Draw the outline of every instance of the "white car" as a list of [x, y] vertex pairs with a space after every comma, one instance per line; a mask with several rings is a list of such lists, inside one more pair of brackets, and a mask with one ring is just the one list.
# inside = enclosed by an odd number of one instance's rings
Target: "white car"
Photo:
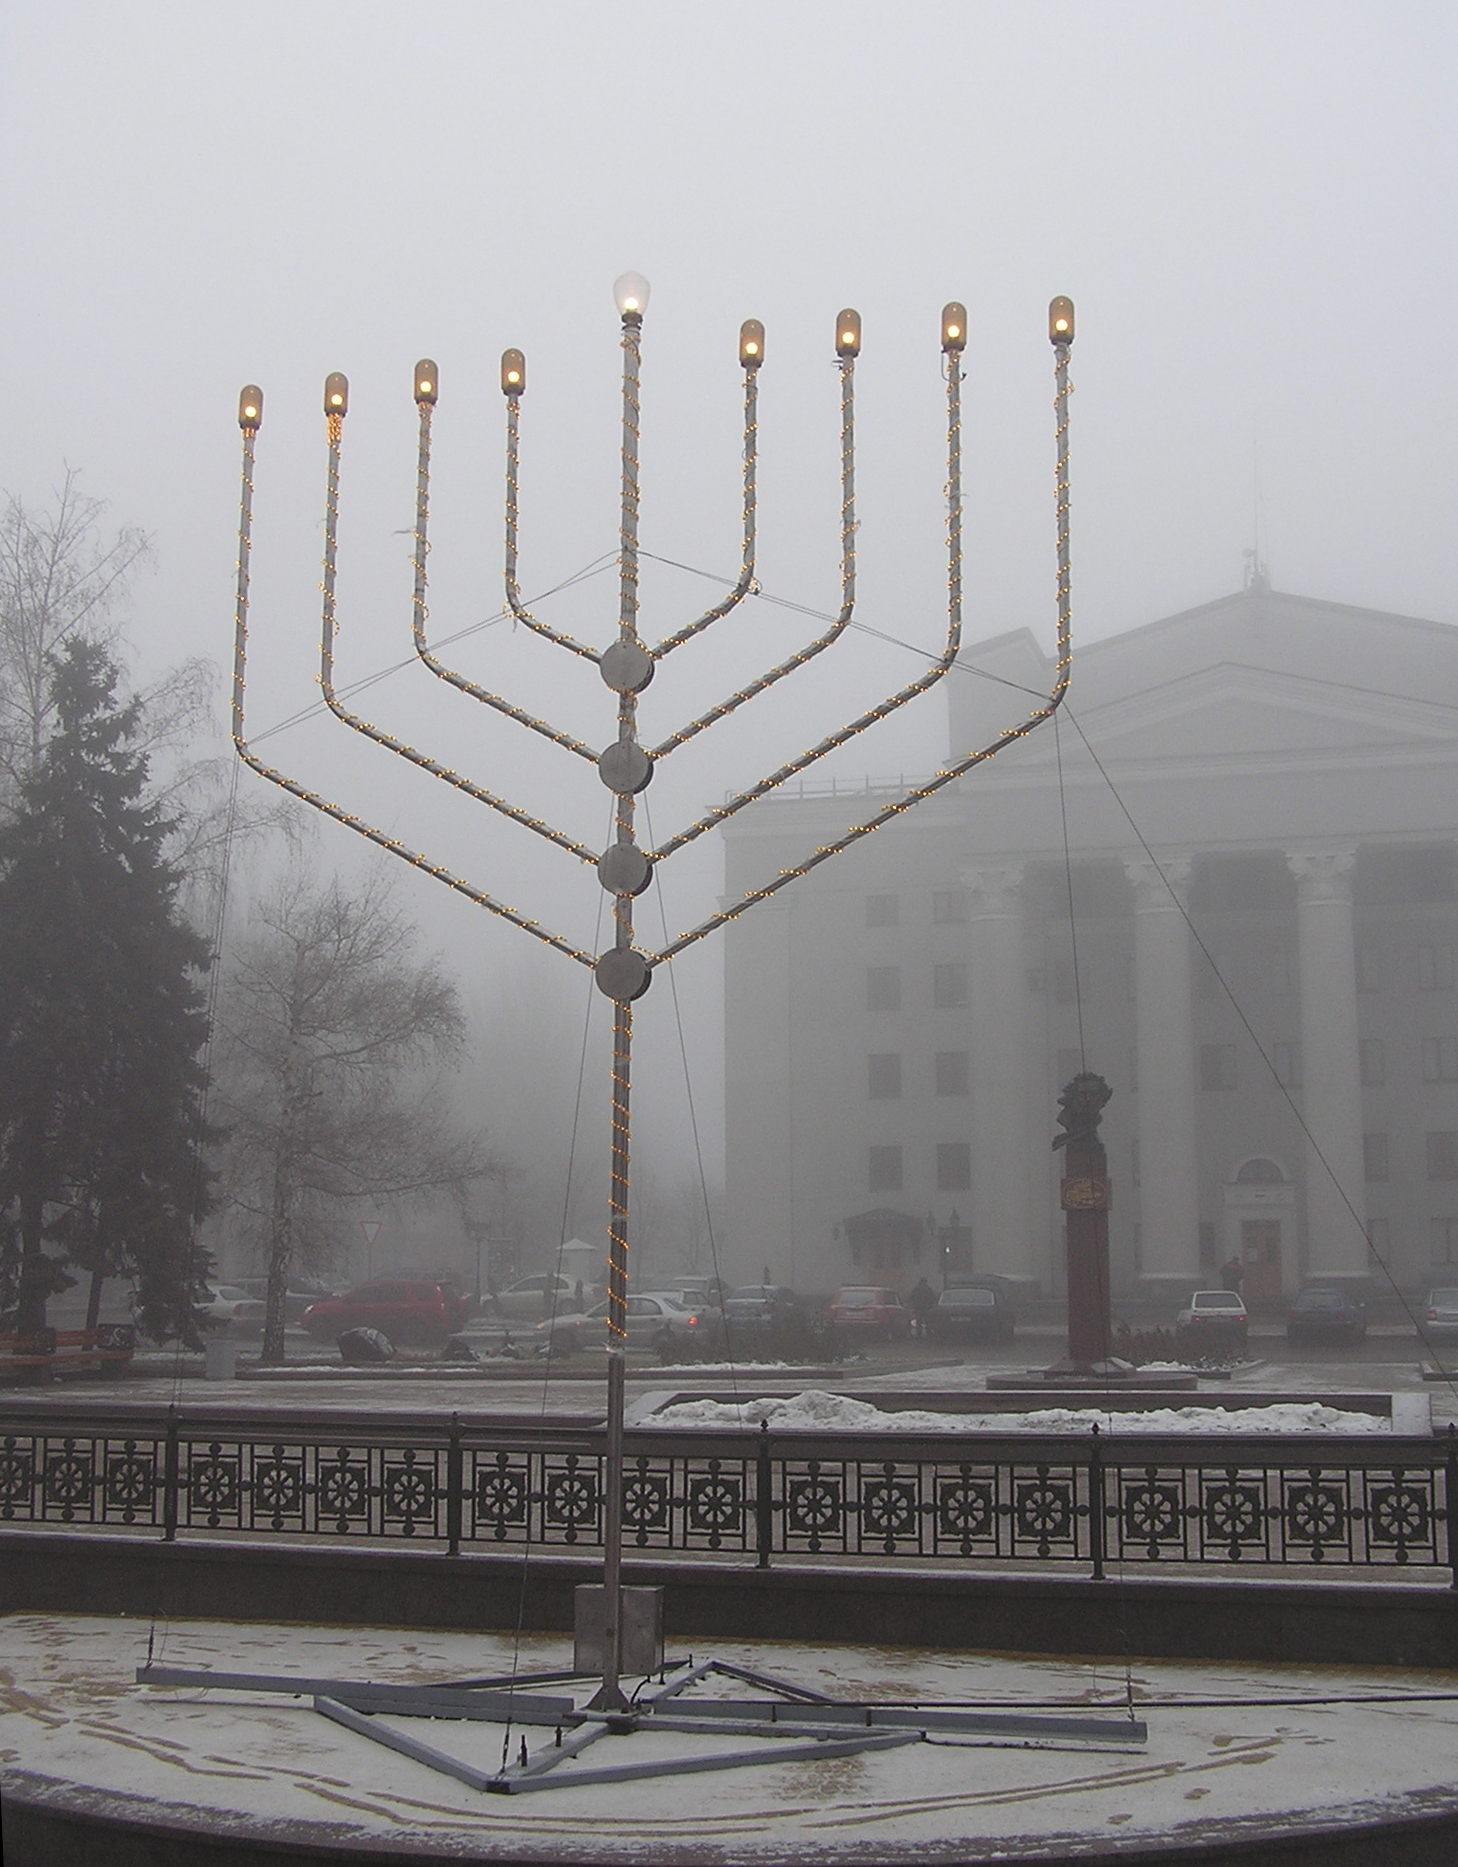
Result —
[[206, 1286], [207, 1298], [196, 1306], [200, 1317], [219, 1326], [263, 1327], [267, 1305], [237, 1285], [210, 1283]]
[[[626, 1329], [630, 1349], [655, 1349], [686, 1344], [699, 1338], [708, 1321], [698, 1311], [682, 1303], [675, 1293], [634, 1294], [627, 1299]], [[584, 1314], [560, 1315], [539, 1324], [536, 1332], [543, 1351], [553, 1354], [569, 1354], [580, 1349], [605, 1347], [608, 1335], [607, 1322], [609, 1306], [606, 1300]]]
[[579, 1283], [562, 1275], [547, 1273], [522, 1278], [496, 1294], [491, 1303], [495, 1313], [509, 1321], [534, 1321], [569, 1314], [591, 1306], [600, 1294], [594, 1285], [583, 1285], [580, 1304], [578, 1298]]
[[1179, 1312], [1176, 1321], [1176, 1337], [1184, 1344], [1210, 1343], [1225, 1346], [1233, 1344], [1245, 1349], [1248, 1333], [1248, 1313], [1239, 1293], [1222, 1289], [1197, 1291], [1191, 1297], [1189, 1304]]

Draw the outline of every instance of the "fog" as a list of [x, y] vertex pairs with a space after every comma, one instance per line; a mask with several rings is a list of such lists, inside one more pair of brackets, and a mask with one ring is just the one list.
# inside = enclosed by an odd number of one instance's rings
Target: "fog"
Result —
[[[777, 8], [38, 4], [11, 0], [0, 26], [6, 336], [0, 355], [0, 487], [42, 504], [66, 467], [156, 544], [128, 634], [139, 677], [198, 652], [228, 662], [237, 503], [239, 385], [263, 385], [248, 718], [268, 759], [587, 946], [603, 902], [592, 872], [351, 736], [315, 705], [325, 371], [350, 374], [340, 535], [340, 687], [408, 661], [416, 357], [441, 368], [432, 504], [431, 633], [460, 670], [600, 745], [611, 735], [609, 701], [592, 669], [501, 621], [502, 412], [496, 360], [506, 344], [525, 349], [521, 579], [543, 618], [601, 644], [614, 622], [619, 348], [610, 284], [628, 266], [654, 283], [643, 343], [644, 633], [655, 640], [712, 601], [738, 570], [739, 320], [763, 318], [759, 579], [766, 595], [827, 612], [838, 602], [836, 310], [855, 304], [866, 320], [858, 377], [859, 620], [892, 638], [861, 633], [661, 766], [646, 803], [661, 836], [907, 677], [945, 627], [940, 306], [966, 301], [966, 642], [1024, 625], [1053, 638], [1052, 387], [1044, 308], [1055, 291], [1075, 297], [1072, 518], [1076, 639], [1093, 640], [1230, 592], [1255, 547], [1280, 589], [1452, 622], [1453, 404], [1455, 15], [1446, 5], [782, 5]], [[410, 903], [460, 973], [478, 1033], [465, 1094], [507, 1145], [565, 1158], [590, 983], [586, 973], [412, 875]], [[464, 699], [414, 664], [369, 687], [365, 715], [599, 847], [609, 803], [593, 771]], [[759, 600], [674, 657], [643, 703], [651, 738], [817, 631], [809, 616]], [[691, 1156], [675, 1001], [664, 977], [642, 1005], [637, 1134], [652, 1172], [675, 1184]], [[711, 1178], [722, 1173], [722, 953], [706, 942], [676, 965], [686, 1051]], [[946, 702], [934, 696], [824, 767], [851, 776], [929, 770], [945, 751]], [[706, 836], [670, 863], [639, 911], [650, 943], [703, 917], [722, 886], [718, 839]], [[583, 1115], [587, 1159], [602, 1160], [605, 1002], [597, 998]], [[358, 861], [346, 832], [324, 828], [320, 862]]]

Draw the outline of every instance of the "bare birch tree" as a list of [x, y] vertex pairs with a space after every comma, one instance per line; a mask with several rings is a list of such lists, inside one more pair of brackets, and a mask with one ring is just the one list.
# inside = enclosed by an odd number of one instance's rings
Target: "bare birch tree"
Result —
[[462, 1053], [466, 1029], [455, 987], [434, 959], [418, 959], [419, 931], [399, 906], [390, 883], [377, 869], [353, 890], [337, 879], [320, 884], [298, 858], [256, 911], [224, 972], [215, 1041], [213, 1118], [228, 1136], [223, 1152], [220, 1196], [246, 1218], [268, 1261], [268, 1293], [262, 1360], [275, 1364], [284, 1358], [284, 1299], [291, 1266], [324, 1264], [343, 1250], [352, 1202], [383, 1199], [423, 1201], [446, 1192], [464, 1203], [469, 1183], [490, 1169], [483, 1139], [455, 1125], [446, 1098], [446, 1075]]

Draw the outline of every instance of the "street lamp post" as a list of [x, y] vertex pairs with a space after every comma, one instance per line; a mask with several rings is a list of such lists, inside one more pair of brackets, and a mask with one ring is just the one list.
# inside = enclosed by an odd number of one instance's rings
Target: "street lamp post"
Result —
[[599, 750], [444, 665], [427, 639], [427, 535], [432, 424], [440, 393], [435, 361], [422, 358], [414, 377], [418, 432], [412, 631], [419, 660], [453, 688], [593, 766], [615, 802], [613, 840], [601, 852], [361, 717], [344, 704], [334, 684], [338, 504], [349, 385], [343, 373], [329, 374], [324, 389], [327, 453], [319, 680], [326, 705], [340, 721], [378, 746], [591, 867], [613, 906], [613, 939], [596, 955], [259, 758], [247, 744], [244, 716], [254, 462], [264, 400], [256, 384], [242, 390], [238, 412], [243, 448], [231, 732], [239, 757], [255, 772], [327, 817], [588, 969], [613, 1006], [609, 1223], [607, 1444], [604, 1478], [604, 1666], [595, 1706], [612, 1711], [626, 1704], [619, 1684], [624, 1372], [629, 1242], [630, 1099], [633, 1005], [649, 988], [656, 969], [963, 777], [1050, 718], [1063, 699], [1071, 669], [1068, 456], [1068, 363], [1073, 334], [1072, 301], [1055, 297], [1048, 314], [1055, 369], [1057, 666], [1053, 688], [1032, 710], [985, 745], [953, 758], [932, 777], [910, 787], [654, 952], [637, 943], [632, 909], [658, 867], [674, 854], [937, 685], [955, 664], [962, 630], [961, 358], [966, 345], [966, 308], [954, 301], [942, 313], [940, 339], [946, 395], [948, 605], [945, 644], [916, 678], [649, 849], [637, 835], [636, 802], [674, 752], [831, 648], [851, 622], [855, 600], [854, 376], [862, 342], [862, 318], [851, 308], [838, 314], [834, 346], [840, 378], [841, 602], [835, 617], [819, 636], [650, 745], [639, 740], [639, 702], [662, 661], [754, 596], [757, 508], [757, 405], [766, 334], [758, 319], [741, 325], [738, 352], [743, 384], [742, 562], [735, 585], [705, 612], [650, 646], [639, 629], [638, 466], [642, 335], [650, 288], [640, 274], [625, 273], [614, 286], [622, 352], [617, 634], [601, 650], [536, 618], [523, 602], [518, 577], [519, 430], [528, 369], [521, 349], [504, 351], [499, 380], [506, 407], [505, 594], [511, 617], [570, 657], [594, 667], [616, 703], [616, 734]]

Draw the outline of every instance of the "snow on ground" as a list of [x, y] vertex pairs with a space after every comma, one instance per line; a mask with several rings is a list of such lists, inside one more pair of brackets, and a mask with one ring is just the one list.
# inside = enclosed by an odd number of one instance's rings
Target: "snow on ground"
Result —
[[[969, 1748], [953, 1742], [508, 1798], [484, 1795], [323, 1719], [307, 1699], [217, 1689], [137, 1687], [133, 1670], [147, 1655], [149, 1627], [122, 1619], [26, 1614], [0, 1618], [0, 1792], [121, 1814], [162, 1817], [184, 1830], [338, 1847], [355, 1857], [407, 1848], [444, 1860], [657, 1863], [964, 1862], [972, 1857], [1071, 1859], [1096, 1850], [1337, 1830], [1345, 1835], [1360, 1821], [1455, 1808], [1451, 1764], [1458, 1738], [1458, 1674], [1136, 1661], [1129, 1682], [1149, 1732], [1147, 1747], [1109, 1751]], [[887, 1700], [1118, 1710], [1126, 1699], [1122, 1662], [915, 1652], [908, 1649], [671, 1641], [832, 1694]], [[158, 1664], [421, 1683], [510, 1672], [514, 1645], [508, 1635], [174, 1622], [157, 1628]], [[395, 1726], [488, 1770], [498, 1767], [506, 1734], [500, 1725], [393, 1720]], [[569, 1640], [528, 1634], [518, 1653], [523, 1672], [570, 1664]], [[676, 1741], [665, 1734], [607, 1739], [587, 1756], [616, 1763]], [[755, 1740], [693, 1738], [696, 1750], [738, 1749]], [[533, 1750], [552, 1736], [536, 1728], [525, 1733]]]
[[737, 1403], [704, 1399], [669, 1404], [650, 1416], [652, 1425], [681, 1428], [756, 1427], [765, 1420], [773, 1430], [783, 1432], [830, 1430], [861, 1433], [875, 1431], [1088, 1433], [1096, 1423], [1104, 1433], [1373, 1433], [1390, 1431], [1389, 1419], [1369, 1413], [1336, 1409], [1318, 1402], [1277, 1404], [1231, 1409], [1203, 1406], [1124, 1411], [1095, 1408], [1054, 1408], [1004, 1413], [946, 1413], [916, 1410], [886, 1412], [859, 1398], [812, 1389], [787, 1398], [763, 1398]]

